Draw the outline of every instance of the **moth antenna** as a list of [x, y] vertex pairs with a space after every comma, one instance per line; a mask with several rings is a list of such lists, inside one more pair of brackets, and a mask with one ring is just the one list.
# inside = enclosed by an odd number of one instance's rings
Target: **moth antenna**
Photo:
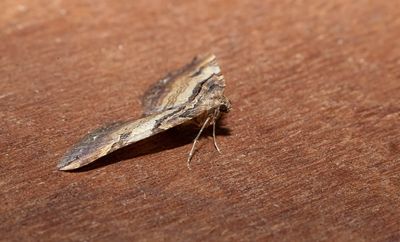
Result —
[[207, 118], [201, 128], [193, 142], [193, 144], [188, 157], [187, 162], [188, 169], [191, 170], [190, 165], [190, 161], [193, 155], [195, 148], [195, 146], [200, 136], [204, 129], [207, 125], [211, 118], [212, 117], [207, 117]]

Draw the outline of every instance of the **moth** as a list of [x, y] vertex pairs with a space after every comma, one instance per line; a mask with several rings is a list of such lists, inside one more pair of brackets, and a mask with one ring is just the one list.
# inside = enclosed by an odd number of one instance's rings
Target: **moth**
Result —
[[91, 163], [100, 158], [116, 150], [177, 126], [190, 123], [195, 124], [200, 128], [199, 132], [195, 138], [187, 160], [187, 164], [190, 170], [189, 163], [193, 155], [196, 144], [201, 134], [206, 127], [213, 125], [213, 135], [214, 145], [218, 152], [220, 152], [215, 137], [216, 120], [224, 113], [230, 112], [231, 107], [231, 103], [224, 95], [225, 81], [215, 56], [210, 54], [203, 57], [195, 57], [191, 63], [176, 71], [172, 72], [149, 88], [146, 92], [142, 100], [142, 105], [144, 109], [143, 117], [135, 120], [129, 120], [112, 124], [93, 131], [84, 137], [66, 153], [56, 167], [60, 170], [69, 170], [76, 169]]

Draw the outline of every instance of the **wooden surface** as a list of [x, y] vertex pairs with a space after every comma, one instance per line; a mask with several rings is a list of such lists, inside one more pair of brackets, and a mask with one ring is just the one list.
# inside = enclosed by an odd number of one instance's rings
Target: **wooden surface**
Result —
[[[162, 1], [81, 1], [1, 0], [0, 7], [0, 232], [2, 241], [50, 241], [69, 240], [92, 241], [266, 241], [400, 241], [400, 1], [316, 1]], [[67, 149], [89, 131], [110, 122], [142, 115], [140, 97], [149, 86], [170, 71], [190, 61], [194, 55], [215, 52], [227, 82], [226, 95], [232, 100], [233, 109], [224, 119], [217, 139], [224, 154], [220, 155], [213, 148], [210, 132], [201, 139], [190, 170], [186, 166], [186, 158], [197, 130], [172, 130], [99, 160], [95, 165], [77, 172], [61, 172], [56, 170], [56, 164]]]

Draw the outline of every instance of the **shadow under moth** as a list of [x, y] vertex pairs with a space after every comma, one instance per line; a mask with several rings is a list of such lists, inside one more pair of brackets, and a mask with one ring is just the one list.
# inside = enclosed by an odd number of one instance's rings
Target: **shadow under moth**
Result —
[[189, 123], [193, 123], [200, 127], [200, 130], [195, 138], [187, 160], [188, 168], [197, 141], [204, 129], [208, 126], [213, 125], [213, 132], [214, 146], [219, 151], [215, 138], [215, 130], [216, 120], [220, 117], [221, 113], [229, 112], [231, 106], [230, 101], [223, 95], [225, 82], [219, 66], [214, 55], [208, 55], [202, 58], [197, 57], [189, 64], [176, 71], [171, 73], [156, 83], [146, 91], [142, 102], [144, 110], [143, 117], [135, 120], [129, 120], [112, 124], [93, 131], [84, 137], [66, 153], [56, 167], [60, 170], [72, 170], [86, 165], [116, 150], [177, 126]]

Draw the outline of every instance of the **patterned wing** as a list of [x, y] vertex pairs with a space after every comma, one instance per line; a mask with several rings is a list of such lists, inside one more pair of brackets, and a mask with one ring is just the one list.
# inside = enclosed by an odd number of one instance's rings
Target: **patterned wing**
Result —
[[202, 118], [223, 104], [228, 106], [229, 102], [223, 94], [225, 83], [219, 67], [215, 60], [215, 56], [211, 55], [202, 58], [195, 58], [193, 62], [163, 79], [149, 90], [146, 94], [143, 101], [145, 117], [137, 120], [132, 120], [116, 123], [94, 131], [87, 135], [69, 151], [65, 155], [59, 163], [57, 167], [61, 170], [70, 170], [78, 168], [88, 164], [116, 150], [154, 135], [161, 132], [197, 118]]
[[144, 111], [144, 116], [160, 112], [172, 108], [180, 107], [192, 101], [200, 91], [202, 85], [214, 76], [218, 76], [224, 86], [224, 82], [223, 77], [220, 72], [220, 68], [214, 55], [207, 55], [201, 58], [195, 57], [191, 63], [168, 75], [151, 87], [149, 89], [145, 94], [142, 100]]
[[149, 137], [156, 134], [181, 124], [193, 118], [191, 117], [180, 117], [184, 110], [170, 109], [165, 111], [136, 120], [131, 120], [117, 123], [95, 130], [87, 135], [69, 151], [66, 153], [57, 166], [58, 170], [70, 170], [79, 168], [92, 162], [116, 150]]

